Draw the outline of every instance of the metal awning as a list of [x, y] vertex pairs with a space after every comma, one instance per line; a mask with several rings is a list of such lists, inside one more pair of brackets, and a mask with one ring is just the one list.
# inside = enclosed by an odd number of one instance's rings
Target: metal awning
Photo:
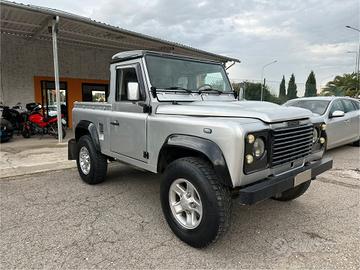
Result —
[[54, 9], [30, 5], [26, 5], [8, 1], [0, 0], [1, 9], [0, 28], [2, 33], [11, 34], [25, 37], [30, 40], [34, 39], [51, 40], [52, 36], [48, 28], [51, 27], [53, 18], [59, 16], [59, 27], [58, 42], [62, 42], [89, 46], [120, 51], [131, 50], [148, 50], [169, 52], [213, 60], [225, 63], [229, 61], [234, 61], [238, 62], [238, 59], [228, 57], [208, 52], [177, 43], [168, 41], [116, 27], [84, 17]]
[[38, 6], [28, 5], [2, 0], [0, 0], [0, 28], [1, 34], [6, 34], [15, 35], [30, 41], [41, 40], [48, 42], [52, 41], [55, 85], [56, 95], [58, 127], [58, 136], [59, 142], [62, 142], [62, 131], [60, 101], [59, 78], [58, 51], [57, 47], [58, 42], [65, 43], [72, 45], [80, 45], [94, 47], [101, 49], [110, 49], [114, 52], [133, 50], [146, 50], [173, 53], [225, 63], [230, 61], [239, 62], [239, 60], [193, 48], [188, 46], [156, 38], [92, 20], [88, 18], [57, 10]]

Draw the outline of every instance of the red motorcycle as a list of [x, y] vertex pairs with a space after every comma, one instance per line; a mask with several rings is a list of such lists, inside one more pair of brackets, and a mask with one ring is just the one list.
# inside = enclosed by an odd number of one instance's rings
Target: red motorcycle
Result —
[[[58, 134], [57, 115], [53, 116], [47, 117], [40, 113], [42, 107], [41, 104], [36, 104], [32, 103], [27, 105], [27, 108], [29, 112], [27, 119], [24, 124], [22, 134], [24, 138], [28, 138], [31, 136], [36, 134], [45, 135], [47, 134], [58, 138]], [[65, 138], [66, 134], [65, 127], [66, 123], [64, 119], [63, 120], [64, 115], [62, 113], [62, 137]]]

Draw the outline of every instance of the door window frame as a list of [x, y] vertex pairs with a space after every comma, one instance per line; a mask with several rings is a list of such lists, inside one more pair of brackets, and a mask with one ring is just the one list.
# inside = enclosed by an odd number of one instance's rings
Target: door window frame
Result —
[[[147, 95], [145, 89], [145, 85], [143, 76], [142, 76], [140, 64], [141, 63], [138, 62], [134, 63], [121, 65], [117, 65], [115, 68], [115, 93], [114, 102], [120, 104], [128, 104], [137, 105], [138, 102], [146, 102], [147, 98]], [[131, 68], [135, 69], [136, 74], [139, 85], [140, 95], [140, 99], [137, 101], [122, 100], [120, 99], [121, 95], [118, 94], [121, 94], [119, 84], [119, 80], [124, 78], [119, 78], [118, 73], [119, 75], [119, 70], [120, 70]]]

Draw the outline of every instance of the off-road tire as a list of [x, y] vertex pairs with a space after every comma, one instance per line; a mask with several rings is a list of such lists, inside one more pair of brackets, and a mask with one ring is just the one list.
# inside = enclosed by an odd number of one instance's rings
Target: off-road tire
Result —
[[[194, 157], [188, 157], [175, 160], [167, 167], [163, 175], [160, 194], [162, 207], [163, 212], [167, 222], [176, 236], [191, 246], [198, 248], [203, 248], [216, 241], [222, 235], [226, 232], [230, 224], [231, 208], [231, 203], [232, 205], [230, 190], [219, 182], [213, 168], [209, 162], [203, 159]], [[203, 215], [200, 223], [195, 229], [186, 229], [176, 220], [171, 211], [169, 201], [169, 190], [172, 183], [177, 179], [185, 179], [191, 183], [198, 191], [203, 207]]]
[[273, 197], [274, 200], [283, 201], [290, 201], [295, 199], [301, 196], [306, 192], [310, 185], [311, 181], [307, 181], [295, 187], [285, 191], [280, 194], [279, 196]]
[[[107, 157], [102, 154], [98, 151], [96, 149], [90, 136], [89, 135], [85, 135], [81, 137], [77, 143], [77, 156], [76, 154], [77, 167], [82, 180], [88, 184], [93, 185], [98, 184], [102, 182], [106, 179], [107, 171]], [[90, 170], [88, 174], [84, 174], [80, 166], [79, 155], [80, 150], [82, 147], [86, 147], [89, 153], [90, 159]]]

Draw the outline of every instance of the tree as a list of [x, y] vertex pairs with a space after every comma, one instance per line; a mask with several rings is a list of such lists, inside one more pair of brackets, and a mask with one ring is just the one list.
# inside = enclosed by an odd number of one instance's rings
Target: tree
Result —
[[281, 102], [282, 100], [282, 103], [286, 101], [287, 100], [286, 91], [286, 86], [284, 74], [282, 80], [283, 81], [281, 81], [279, 89], [279, 98]]
[[316, 80], [315, 75], [313, 71], [311, 71], [307, 79], [305, 87], [305, 97], [312, 97], [317, 95], [316, 82]]
[[295, 78], [294, 74], [292, 74], [289, 81], [288, 86], [287, 93], [287, 97], [288, 99], [292, 99], [297, 98], [297, 86], [295, 82]]
[[[247, 100], [255, 100], [260, 101], [261, 97], [261, 83], [244, 82], [243, 84], [244, 90], [244, 98]], [[280, 101], [275, 95], [271, 94], [271, 93], [267, 85], [266, 84], [263, 88], [263, 95], [264, 101], [272, 102], [275, 103], [280, 104]]]
[[358, 93], [357, 92], [357, 86], [358, 82], [357, 78], [356, 73], [353, 73], [349, 74], [343, 74], [341, 77], [340, 75], [336, 76], [333, 80], [327, 83], [325, 88], [322, 90], [321, 95], [330, 96], [346, 96], [355, 97], [360, 94]]

